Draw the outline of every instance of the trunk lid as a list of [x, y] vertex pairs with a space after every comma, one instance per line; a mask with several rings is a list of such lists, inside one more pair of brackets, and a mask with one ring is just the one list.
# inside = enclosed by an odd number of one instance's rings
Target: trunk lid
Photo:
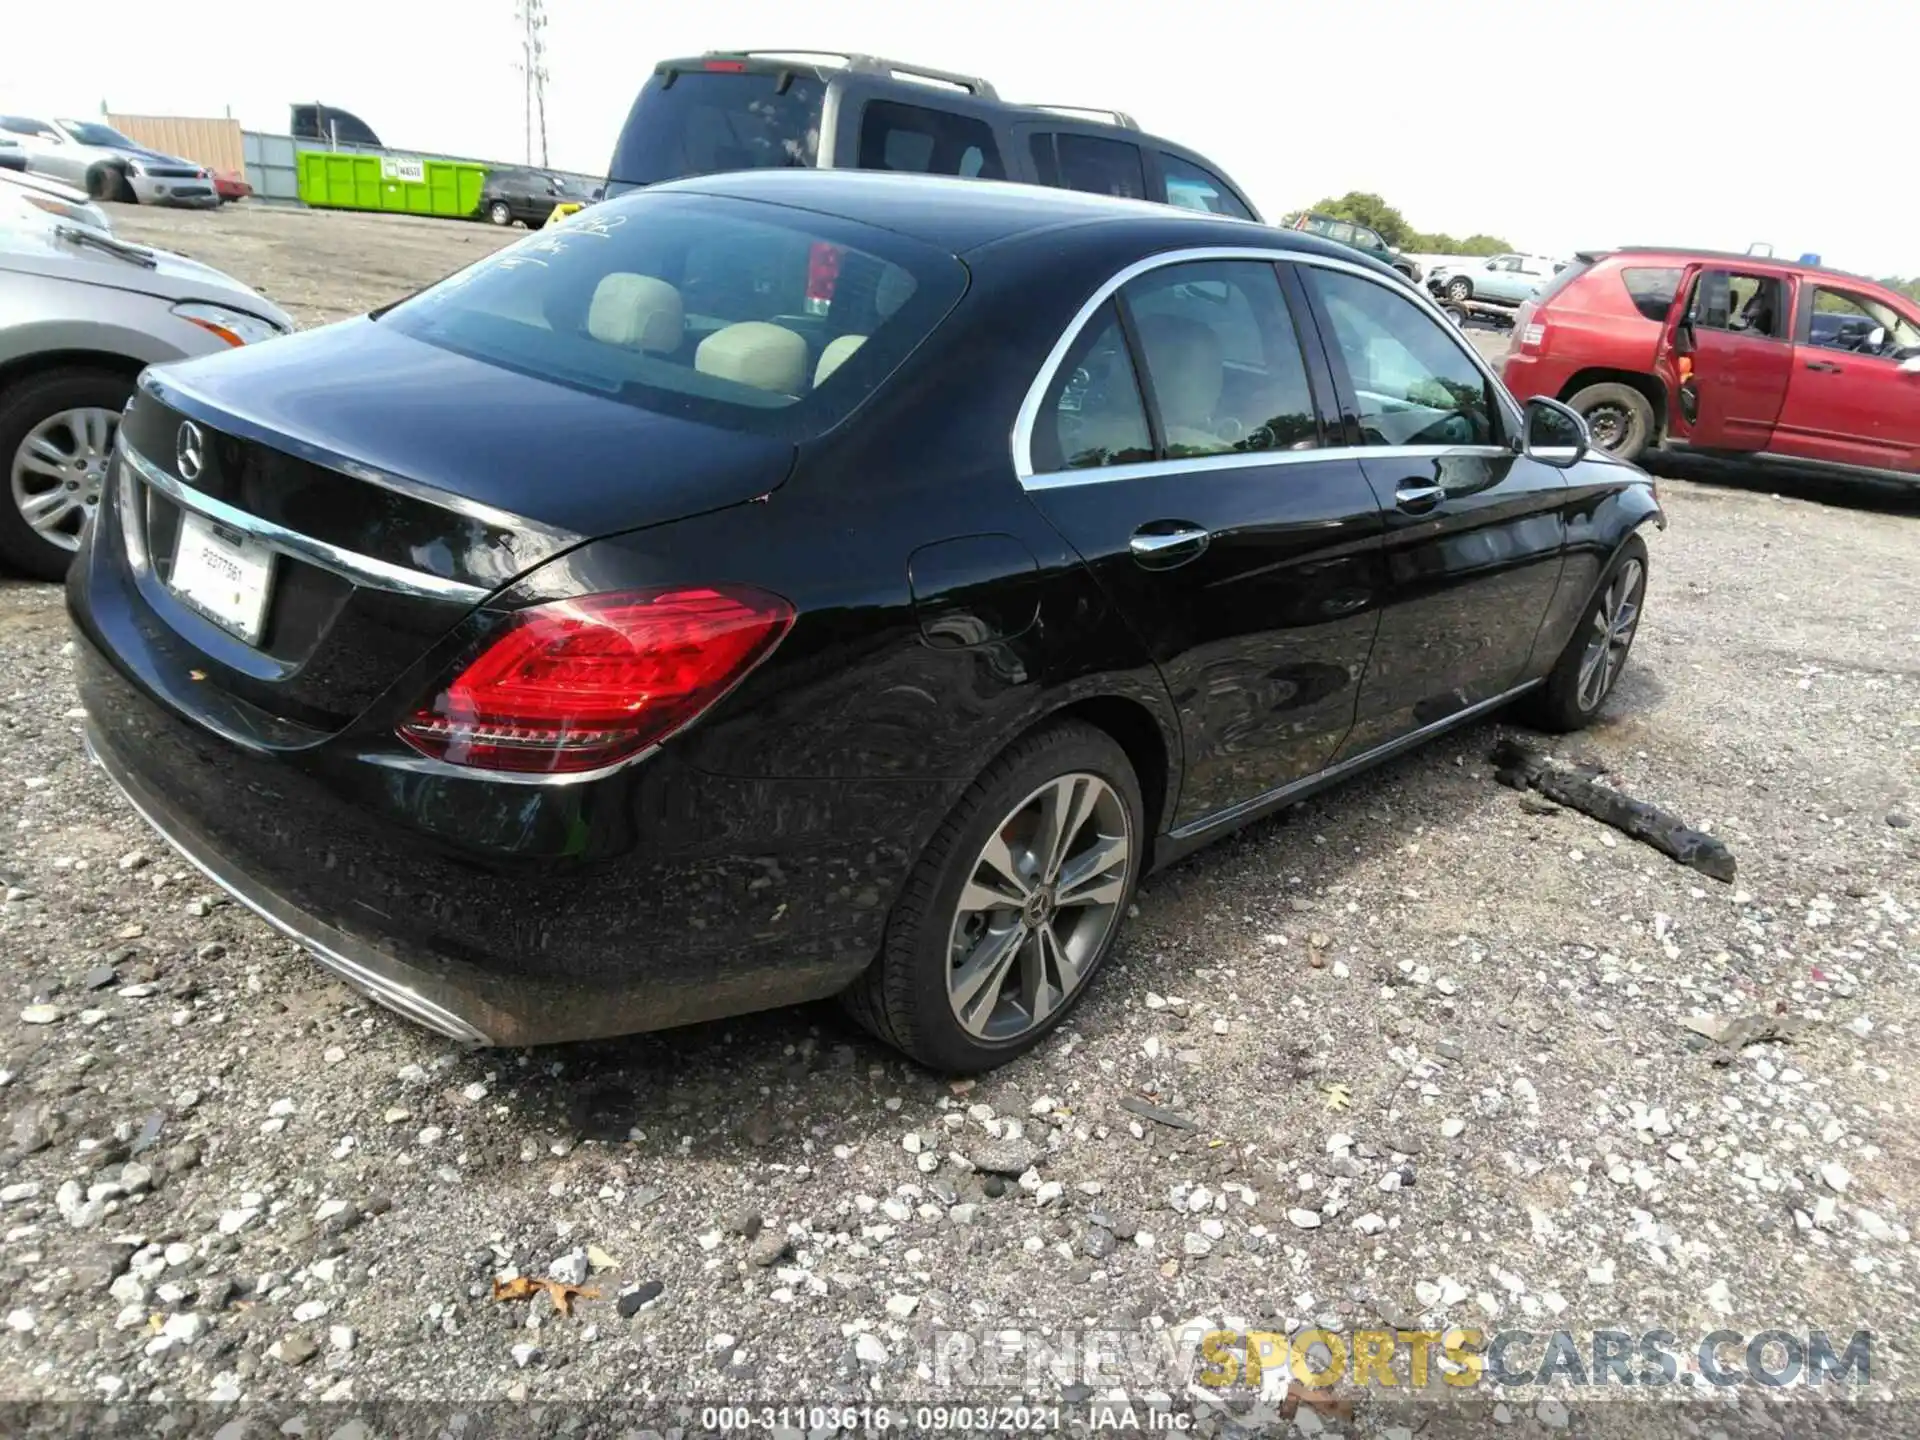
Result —
[[[169, 633], [153, 629], [153, 662], [190, 668], [212, 715], [234, 701], [290, 727], [286, 739], [317, 739], [343, 728], [447, 636], [487, 596], [526, 571], [588, 539], [666, 522], [756, 498], [783, 483], [794, 456], [789, 441], [718, 429], [499, 369], [361, 320], [149, 371], [120, 431], [129, 456], [116, 489], [116, 526], [145, 601]], [[250, 640], [218, 624], [175, 591], [183, 532], [209, 524], [248, 554], [273, 557], [259, 631]]]

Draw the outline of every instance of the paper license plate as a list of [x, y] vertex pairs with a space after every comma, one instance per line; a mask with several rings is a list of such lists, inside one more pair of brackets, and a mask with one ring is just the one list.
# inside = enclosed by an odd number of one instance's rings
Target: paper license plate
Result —
[[249, 537], [220, 526], [193, 512], [183, 512], [169, 584], [177, 595], [193, 608], [251, 644], [257, 644], [263, 632], [273, 577], [273, 552]]

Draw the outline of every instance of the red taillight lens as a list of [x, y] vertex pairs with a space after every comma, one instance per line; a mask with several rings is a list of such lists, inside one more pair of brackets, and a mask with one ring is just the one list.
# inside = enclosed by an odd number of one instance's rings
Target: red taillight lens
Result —
[[704, 63], [704, 69], [709, 72], [730, 73], [744, 73], [747, 68], [745, 61], [729, 60], [709, 60]]
[[748, 587], [727, 585], [598, 595], [529, 607], [432, 702], [399, 726], [400, 738], [429, 757], [483, 770], [552, 774], [581, 773], [628, 758], [680, 729], [712, 704], [770, 652], [792, 623], [793, 610], [786, 600]]

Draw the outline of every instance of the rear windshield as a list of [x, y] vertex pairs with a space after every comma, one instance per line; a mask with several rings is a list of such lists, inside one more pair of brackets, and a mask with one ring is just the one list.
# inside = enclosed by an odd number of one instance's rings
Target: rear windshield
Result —
[[657, 73], [645, 85], [625, 122], [610, 167], [608, 193], [678, 178], [757, 168], [810, 167], [817, 163], [824, 82], [808, 74], [693, 70]]
[[1543, 287], [1535, 301], [1536, 308], [1543, 308], [1590, 268], [1594, 262], [1593, 257], [1577, 256], [1575, 260], [1565, 266]]
[[649, 409], [734, 429], [797, 439], [821, 433], [843, 418], [942, 320], [966, 288], [966, 270], [951, 254], [888, 232], [786, 207], [674, 191], [637, 193], [589, 208], [477, 263], [379, 315], [377, 319], [419, 339], [497, 366]]

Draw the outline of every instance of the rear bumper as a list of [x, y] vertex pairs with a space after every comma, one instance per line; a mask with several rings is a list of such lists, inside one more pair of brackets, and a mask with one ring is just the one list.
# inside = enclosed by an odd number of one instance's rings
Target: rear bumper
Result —
[[[83, 572], [101, 558], [84, 550], [68, 588], [76, 625], [76, 669], [90, 753], [140, 814], [206, 876], [349, 983], [409, 1018], [467, 1044], [538, 1045], [637, 1033], [823, 998], [847, 985], [877, 953], [890, 900], [911, 862], [907, 839], [932, 799], [916, 784], [730, 780], [690, 769], [666, 751], [603, 782], [549, 789], [373, 772], [347, 745], [278, 756], [250, 751], [166, 708], [102, 650]], [[557, 853], [550, 837], [559, 828], [576, 842], [577, 854]]]

